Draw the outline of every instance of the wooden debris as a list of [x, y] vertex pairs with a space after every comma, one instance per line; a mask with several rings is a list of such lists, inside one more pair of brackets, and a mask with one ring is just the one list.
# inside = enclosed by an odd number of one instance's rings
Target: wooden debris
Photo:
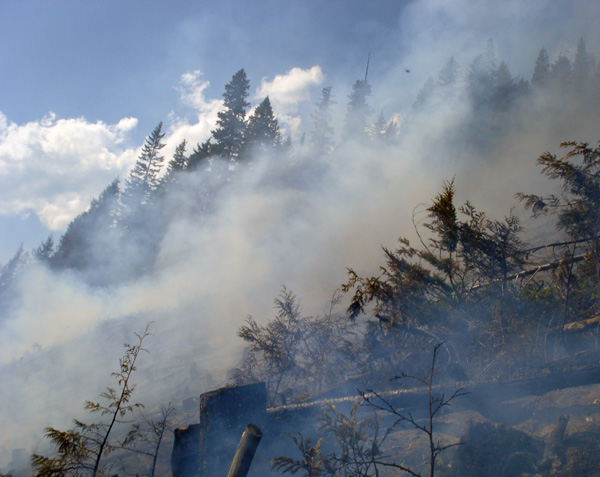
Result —
[[253, 424], [248, 424], [242, 435], [228, 474], [228, 477], [246, 477], [258, 446], [262, 438], [262, 434], [259, 428]]

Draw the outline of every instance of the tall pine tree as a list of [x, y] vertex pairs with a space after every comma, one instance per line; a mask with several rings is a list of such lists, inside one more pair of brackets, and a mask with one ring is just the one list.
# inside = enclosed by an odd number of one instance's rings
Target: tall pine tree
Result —
[[310, 142], [316, 153], [321, 154], [329, 152], [333, 146], [333, 138], [334, 130], [331, 123], [331, 104], [333, 104], [331, 91], [332, 87], [328, 86], [323, 88], [321, 98], [314, 113], [312, 114], [313, 124], [313, 130], [311, 131]]
[[7, 311], [10, 309], [11, 302], [16, 293], [17, 284], [20, 272], [29, 260], [29, 254], [24, 251], [22, 243], [14, 256], [10, 259], [6, 265], [0, 267], [0, 323], [6, 318]]
[[188, 163], [188, 159], [185, 154], [187, 143], [185, 139], [176, 147], [173, 157], [168, 164], [167, 170], [161, 181], [161, 185], [163, 188], [168, 186], [177, 182], [177, 175], [187, 169]]
[[91, 277], [93, 281], [103, 281], [98, 276], [108, 272], [100, 269], [107, 266], [114, 252], [111, 247], [115, 247], [113, 231], [115, 225], [117, 205], [120, 193], [119, 188], [119, 180], [115, 179], [100, 195], [97, 199], [93, 199], [88, 209], [72, 220], [59, 242], [57, 249], [49, 259], [50, 265], [56, 269], [71, 269], [78, 270], [93, 269], [97, 277]]
[[454, 57], [452, 57], [440, 72], [439, 71], [437, 84], [441, 87], [446, 87], [454, 84], [458, 80], [459, 67], [457, 63], [454, 59]]
[[562, 90], [566, 87], [571, 85], [572, 77], [572, 69], [570, 60], [564, 55], [560, 55], [554, 62], [551, 67], [550, 72], [550, 79], [553, 86], [554, 87], [560, 90]]
[[45, 263], [49, 263], [50, 259], [54, 253], [54, 241], [52, 233], [46, 240], [41, 243], [39, 247], [33, 250], [33, 255], [38, 262]]
[[542, 48], [539, 53], [535, 66], [533, 75], [531, 81], [532, 86], [537, 88], [546, 87], [548, 83], [550, 72], [550, 63], [549, 56], [546, 49]]
[[424, 108], [431, 99], [435, 91], [435, 83], [432, 77], [429, 77], [425, 84], [419, 92], [415, 101], [413, 104], [413, 110], [420, 111], [424, 109]]
[[367, 103], [367, 98], [371, 93], [371, 87], [365, 76], [365, 80], [356, 80], [352, 88], [352, 92], [349, 96], [349, 101], [345, 118], [344, 129], [344, 137], [347, 139], [360, 137], [364, 135], [367, 124], [367, 118], [371, 111], [371, 109]]
[[166, 146], [162, 141], [165, 135], [162, 131], [162, 123], [160, 123], [146, 140], [139, 158], [136, 163], [127, 180], [125, 189], [122, 195], [119, 223], [120, 238], [119, 243], [119, 250], [123, 280], [139, 276], [152, 269], [158, 246], [165, 232], [167, 219], [161, 212], [161, 201], [157, 200], [158, 191], [161, 183], [160, 172], [164, 159], [160, 151]]
[[495, 79], [496, 84], [493, 95], [493, 105], [496, 110], [504, 111], [508, 110], [512, 103], [516, 92], [516, 83], [512, 76], [507, 64], [503, 61], [496, 70]]
[[247, 131], [245, 143], [245, 150], [254, 151], [258, 148], [264, 150], [270, 148], [277, 147], [282, 144], [281, 134], [279, 129], [278, 122], [274, 115], [269, 97], [267, 96], [256, 108], [248, 121]]
[[474, 59], [469, 68], [466, 79], [469, 97], [475, 110], [485, 109], [489, 107], [495, 90], [496, 82], [496, 74], [497, 68], [495, 52], [493, 41], [489, 39], [485, 51]]
[[210, 158], [213, 154], [214, 147], [210, 138], [201, 144], [197, 144], [197, 145], [193, 150], [187, 161], [187, 169], [190, 171], [196, 170], [202, 166], [202, 167], [210, 164]]
[[218, 112], [217, 129], [211, 132], [216, 143], [211, 146], [211, 153], [233, 160], [237, 159], [241, 151], [244, 141], [246, 130], [246, 122], [245, 117], [250, 104], [247, 100], [249, 88], [249, 81], [244, 69], [240, 69], [237, 73], [234, 74], [231, 80], [225, 87], [225, 91], [223, 95], [225, 110]]
[[151, 195], [158, 187], [160, 183], [159, 175], [163, 164], [164, 158], [160, 153], [165, 144], [161, 142], [165, 135], [162, 131], [162, 122], [160, 122], [150, 135], [146, 139], [140, 155], [126, 182], [126, 186], [123, 195], [123, 204], [127, 210], [123, 211], [126, 214], [135, 210], [138, 206], [147, 204], [150, 199]]
[[587, 91], [594, 67], [594, 59], [591, 54], [587, 52], [585, 41], [583, 37], [581, 37], [578, 42], [576, 53], [573, 63], [572, 68], [573, 85], [576, 90], [581, 93]]

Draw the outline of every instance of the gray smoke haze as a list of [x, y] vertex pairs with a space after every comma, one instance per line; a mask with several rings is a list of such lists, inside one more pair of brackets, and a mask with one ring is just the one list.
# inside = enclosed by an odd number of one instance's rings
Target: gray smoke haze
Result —
[[[243, 344], [235, 333], [249, 313], [262, 323], [273, 316], [273, 300], [283, 284], [298, 294], [305, 314], [319, 314], [327, 309], [330, 296], [346, 278], [346, 266], [366, 275], [375, 273], [382, 260], [380, 245], [392, 248], [400, 235], [414, 239], [411, 216], [416, 205], [429, 202], [441, 188], [442, 182], [456, 176], [458, 204], [468, 199], [493, 218], [502, 218], [515, 204], [515, 192], [541, 192], [551, 187], [535, 165], [535, 159], [546, 150], [556, 151], [563, 140], [598, 140], [597, 111], [574, 111], [568, 124], [537, 115], [536, 107], [521, 111], [520, 127], [513, 128], [483, 151], [469, 147], [468, 138], [456, 137], [453, 127], [470, 117], [471, 111], [459, 88], [455, 96], [439, 98], [422, 113], [412, 112], [411, 105], [428, 76], [435, 76], [452, 56], [459, 63], [461, 82], [470, 63], [493, 38], [498, 61], [506, 61], [513, 74], [530, 79], [539, 48], [546, 47], [552, 58], [562, 52], [572, 57], [578, 38], [584, 34], [589, 52], [600, 55], [600, 34], [595, 24], [600, 13], [598, 2], [519, 2], [425, 1], [411, 3], [398, 23], [398, 41], [411, 42], [409, 51], [395, 51], [392, 43], [386, 51], [373, 52], [369, 79], [373, 89], [371, 122], [382, 109], [387, 118], [398, 117], [401, 125], [397, 140], [391, 143], [345, 144], [326, 157], [315, 157], [297, 146], [289, 159], [272, 156], [256, 158], [250, 168], [238, 168], [229, 186], [217, 196], [215, 211], [199, 222], [192, 192], [206, 185], [201, 171], [183, 176], [177, 197], [165, 199], [178, 205], [162, 241], [153, 273], [136, 281], [104, 288], [91, 288], [73, 272], [55, 273], [33, 263], [22, 277], [16, 306], [1, 326], [0, 344], [1, 418], [4, 432], [0, 444], [0, 462], [8, 463], [11, 449], [25, 447], [28, 452], [41, 445], [44, 426], [67, 428], [74, 417], [85, 418], [82, 406], [84, 399], [93, 399], [106, 387], [122, 353], [121, 345], [149, 321], [155, 321], [147, 346], [151, 354], [142, 356], [136, 382], [140, 383], [135, 399], [152, 404], [193, 396], [227, 382], [227, 372], [240, 360]], [[319, 65], [333, 83], [338, 134], [351, 85], [363, 72], [342, 82], [326, 65]], [[297, 135], [310, 129], [310, 117], [305, 117]], [[193, 362], [201, 377], [194, 382], [189, 369]], [[176, 130], [171, 136], [170, 148], [181, 134]], [[543, 106], [550, 98], [539, 97], [536, 104]], [[515, 211], [524, 218], [528, 215], [516, 206]]]

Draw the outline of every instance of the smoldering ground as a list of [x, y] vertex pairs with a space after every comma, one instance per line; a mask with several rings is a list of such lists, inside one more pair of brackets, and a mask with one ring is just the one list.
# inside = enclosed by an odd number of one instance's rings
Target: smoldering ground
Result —
[[[209, 174], [200, 170], [181, 176], [180, 189], [164, 199], [171, 207], [171, 216], [149, 274], [140, 279], [101, 288], [88, 286], [75, 272], [56, 273], [33, 263], [22, 276], [14, 307], [2, 326], [0, 345], [2, 364], [2, 421], [7, 431], [2, 442], [2, 460], [8, 462], [10, 449], [43, 447], [43, 427], [67, 428], [74, 417], [83, 419], [82, 401], [95, 398], [110, 382], [124, 343], [133, 339], [131, 334], [153, 320], [152, 336], [145, 345], [152, 353], [142, 356], [135, 380], [139, 385], [135, 398], [146, 403], [166, 402], [202, 392], [227, 381], [227, 371], [238, 363], [243, 343], [235, 336], [247, 313], [264, 322], [273, 315], [272, 302], [283, 284], [298, 293], [305, 314], [324, 313], [332, 294], [346, 278], [346, 266], [366, 274], [375, 274], [382, 261], [380, 245], [392, 248], [398, 235], [414, 239], [413, 208], [432, 199], [445, 181], [455, 176], [459, 204], [467, 199], [494, 218], [502, 218], [515, 204], [513, 193], [550, 191], [553, 186], [541, 177], [534, 160], [545, 150], [557, 151], [559, 142], [570, 139], [596, 141], [598, 111], [578, 107], [566, 116], [549, 117], [538, 114], [553, 98], [540, 96], [530, 108], [518, 111], [521, 126], [485, 140], [485, 150], [472, 148], [461, 135], [473, 112], [463, 96], [443, 97], [419, 113], [411, 112], [410, 104], [428, 74], [435, 75], [451, 56], [464, 57], [462, 78], [470, 62], [511, 18], [503, 16], [474, 31], [459, 15], [469, 10], [472, 22], [489, 14], [463, 5], [445, 9], [435, 2], [416, 2], [402, 23], [415, 35], [414, 51], [403, 54], [397, 65], [388, 65], [388, 76], [378, 78], [372, 69], [373, 94], [369, 101], [375, 110], [381, 104], [406, 118], [394, 141], [341, 144], [330, 155], [318, 156], [297, 146], [289, 157], [268, 156], [255, 158], [250, 165], [236, 167], [226, 188], [217, 189], [213, 211], [200, 217], [194, 199], [199, 188], [207, 187], [230, 167], [217, 161]], [[528, 47], [521, 57], [514, 39], [503, 34], [495, 40], [500, 58], [503, 51], [515, 62], [513, 74], [532, 75], [522, 65], [533, 65], [538, 49], [544, 46], [555, 53], [560, 45], [551, 43], [540, 16], [538, 36], [518, 25], [519, 39]], [[566, 44], [575, 44], [582, 34], [597, 34], [584, 29], [591, 16], [577, 8], [562, 28]], [[441, 12], [447, 17], [443, 48], [434, 41], [429, 22]], [[338, 116], [342, 118], [348, 83], [335, 86]], [[522, 13], [513, 2], [509, 11], [531, 18], [544, 10], [527, 6]], [[589, 51], [599, 54], [598, 38], [588, 37]], [[398, 92], [408, 76], [416, 75], [408, 92]], [[191, 362], [200, 372], [190, 377]], [[434, 59], [422, 59], [435, 49]], [[556, 21], [554, 8], [547, 13]]]

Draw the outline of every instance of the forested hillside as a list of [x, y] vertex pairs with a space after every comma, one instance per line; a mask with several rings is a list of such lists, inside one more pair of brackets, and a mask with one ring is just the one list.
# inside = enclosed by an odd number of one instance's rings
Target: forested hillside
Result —
[[[432, 363], [422, 358], [440, 343], [438, 367], [441, 382], [482, 381], [520, 375], [539, 365], [584, 351], [598, 350], [600, 318], [600, 153], [597, 132], [600, 116], [600, 68], [582, 36], [571, 57], [541, 48], [529, 71], [515, 73], [496, 53], [491, 40], [468, 65], [450, 59], [429, 77], [410, 108], [399, 110], [372, 102], [380, 79], [368, 68], [348, 81], [347, 92], [325, 86], [312, 106], [312, 122], [295, 141], [280, 125], [269, 96], [250, 104], [250, 82], [244, 68], [234, 73], [224, 88], [222, 109], [208, 139], [196, 145], [182, 139], [171, 157], [164, 157], [168, 130], [161, 121], [147, 137], [129, 174], [106, 185], [85, 211], [72, 220], [62, 237], [50, 236], [31, 252], [20, 248], [0, 270], [0, 322], [17, 330], [20, 317], [44, 311], [33, 305], [37, 294], [55, 294], [46, 284], [56, 283], [56, 300], [73, 300], [74, 313], [85, 312], [89, 296], [103, 326], [115, 319], [136, 325], [156, 320], [149, 356], [140, 353], [142, 384], [133, 399], [161, 404], [162, 421], [147, 416], [135, 418], [142, 429], [170, 424], [171, 407], [213, 384], [266, 382], [271, 406], [299, 402], [353, 379], [364, 388], [387, 389], [390, 379], [403, 373], [422, 375]], [[36, 470], [45, 476], [68, 466], [67, 476], [114, 466], [105, 450], [131, 451], [140, 438], [98, 446], [98, 427], [77, 424], [63, 435], [55, 429], [65, 424], [63, 415], [47, 434], [60, 452], [57, 459], [41, 457], [52, 452], [43, 439], [44, 427], [28, 430], [24, 442], [36, 434]], [[42, 343], [11, 358], [9, 383], [22, 392], [15, 377], [22, 368], [41, 375], [63, 348]], [[119, 384], [128, 379], [146, 334], [124, 354]], [[258, 293], [277, 294], [274, 283], [282, 290], [275, 298], [275, 316], [253, 306]], [[151, 458], [126, 461], [127, 473], [150, 467]], [[93, 403], [87, 409], [110, 417], [116, 406]], [[401, 236], [394, 245], [390, 236], [373, 236], [379, 229]], [[24, 425], [22, 417], [12, 416], [8, 429]], [[108, 402], [123, 404], [113, 390], [108, 392]], [[115, 337], [107, 331], [105, 338], [113, 351]], [[386, 224], [373, 231], [374, 218]], [[86, 421], [79, 408], [72, 417]], [[160, 389], [162, 379], [169, 381], [169, 389]], [[105, 361], [91, 357], [92, 367]], [[313, 307], [305, 314], [303, 300]], [[125, 382], [124, 395], [134, 390]]]
[[[268, 97], [252, 108], [248, 100], [250, 85], [244, 69], [239, 70], [225, 87], [224, 106], [211, 137], [201, 144], [191, 145], [184, 140], [178, 145], [172, 158], [165, 159], [161, 152], [165, 144], [162, 122], [148, 136], [135, 166], [125, 179], [117, 178], [102, 191], [85, 212], [74, 219], [63, 236], [58, 240], [51, 236], [32, 252], [32, 259], [47, 264], [52, 270], [76, 270], [93, 285], [108, 285], [137, 278], [153, 269], [158, 246], [181, 204], [178, 194], [185, 194], [186, 205], [193, 202], [193, 209], [184, 211], [201, 222], [219, 207], [218, 195], [259, 158], [269, 154], [301, 175], [301, 161], [320, 162], [323, 168], [328, 168], [327, 155], [354, 143], [376, 148], [382, 143], [395, 146], [384, 152], [392, 154], [395, 148], [402, 148], [402, 141], [411, 128], [422, 127], [428, 116], [442, 109], [455, 108], [453, 121], [445, 127], [444, 135], [451, 144], [459, 141], [466, 154], [479, 156], [481, 161], [517, 131], [528, 133], [542, 126], [555, 137], [555, 143], [546, 145], [551, 148], [564, 141], [584, 139], [565, 137], [572, 121], [593, 123], [599, 113], [594, 106], [600, 97], [600, 77], [595, 58], [587, 49], [583, 37], [578, 41], [574, 59], [559, 54], [552, 62], [545, 48], [541, 49], [533, 67], [531, 79], [512, 75], [508, 64], [495, 57], [493, 41], [468, 65], [458, 65], [453, 58], [425, 83], [415, 100], [411, 111], [387, 119], [378, 106], [369, 104], [372, 87], [367, 76], [352, 83], [341, 130], [336, 132], [331, 115], [335, 104], [331, 87], [325, 87], [314, 109], [312, 129], [305, 131], [298, 144], [292, 144], [291, 137], [283, 138]], [[2, 292], [4, 307], [9, 302], [11, 277], [18, 262], [26, 262], [28, 253], [20, 250], [2, 269]]]

